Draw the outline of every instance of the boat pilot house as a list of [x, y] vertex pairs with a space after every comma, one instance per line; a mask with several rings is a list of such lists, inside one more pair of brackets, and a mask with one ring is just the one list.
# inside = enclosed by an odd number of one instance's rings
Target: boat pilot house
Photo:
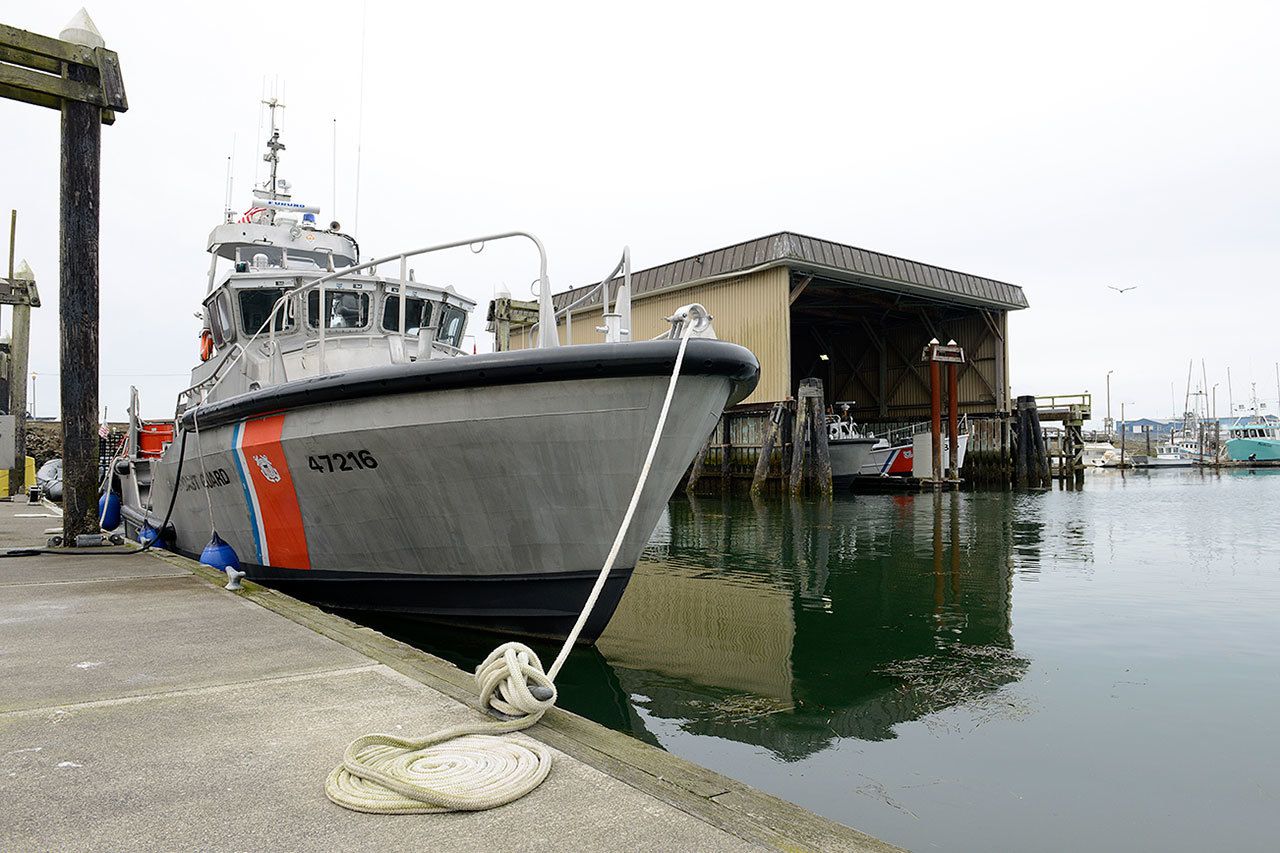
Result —
[[[977, 437], [965, 474], [969, 479], [989, 448], [998, 460], [1008, 458], [1010, 402], [1008, 371], [1008, 312], [1029, 306], [1022, 289], [1012, 284], [785, 231], [631, 273], [631, 338], [656, 337], [670, 326], [663, 320], [684, 304], [701, 302], [713, 316], [716, 335], [747, 347], [759, 357], [762, 376], [753, 394], [725, 415], [690, 475], [694, 480], [759, 483], [760, 453], [771, 420], [793, 423], [805, 399], [821, 393], [810, 419], [827, 421], [834, 464], [838, 436], [860, 435], [868, 447], [911, 443], [912, 434], [929, 427], [937, 384], [965, 435]], [[592, 343], [601, 340], [602, 312], [598, 282], [556, 295], [558, 329], [561, 343]], [[530, 346], [537, 338], [532, 321], [512, 315], [506, 331], [493, 324], [512, 349]], [[772, 458], [763, 479], [786, 479], [791, 451], [789, 434], [771, 445]], [[861, 459], [855, 474], [885, 474], [912, 455], [890, 459], [882, 452]], [[933, 381], [928, 349], [931, 343], [963, 360], [944, 366]]]

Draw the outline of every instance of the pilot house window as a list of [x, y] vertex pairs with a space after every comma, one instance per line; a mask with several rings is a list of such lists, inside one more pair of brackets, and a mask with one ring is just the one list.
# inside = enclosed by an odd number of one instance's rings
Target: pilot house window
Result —
[[[406, 311], [405, 324], [406, 334], [416, 335], [420, 329], [429, 326], [431, 321], [431, 303], [425, 300], [409, 297], [406, 303]], [[382, 328], [387, 331], [399, 332], [399, 324], [400, 301], [398, 296], [388, 296], [385, 302], [382, 320]]]
[[[327, 320], [325, 328], [365, 328], [369, 321], [369, 295], [365, 293], [356, 293], [341, 291], [326, 291], [325, 296], [326, 314]], [[308, 293], [308, 322], [313, 329], [319, 326], [319, 291], [313, 290]]]
[[460, 346], [463, 333], [465, 328], [466, 312], [453, 306], [443, 306], [442, 317], [436, 339], [456, 348]]
[[[265, 288], [267, 289], [242, 290], [239, 295], [243, 330], [246, 335], [252, 336], [265, 327], [266, 322], [277, 302], [287, 291], [282, 288]], [[292, 304], [286, 304], [275, 316], [274, 325], [275, 331], [280, 332], [292, 330], [294, 323]]]

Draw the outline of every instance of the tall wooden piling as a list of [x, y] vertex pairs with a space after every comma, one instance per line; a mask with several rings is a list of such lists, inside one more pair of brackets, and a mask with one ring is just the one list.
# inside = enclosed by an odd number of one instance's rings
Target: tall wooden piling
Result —
[[1018, 397], [1016, 403], [1015, 444], [1014, 451], [1015, 485], [1022, 487], [1040, 487], [1051, 485], [1050, 466], [1047, 448], [1037, 411], [1035, 397], [1027, 395]]
[[832, 474], [829, 451], [824, 397], [822, 380], [815, 378], [801, 380], [797, 396], [795, 426], [793, 431], [789, 490], [792, 495], [802, 495], [807, 481], [810, 494], [827, 495], [832, 494]]
[[98, 460], [98, 257], [101, 124], [114, 122], [116, 113], [128, 110], [117, 54], [108, 50], [89, 16], [82, 9], [56, 39], [0, 25], [0, 53], [7, 64], [17, 67], [6, 74], [0, 96], [61, 111], [60, 220], [60, 363], [64, 492], [63, 540], [74, 546], [77, 536], [98, 531], [96, 507]]
[[798, 395], [796, 414], [794, 422], [790, 468], [789, 492], [793, 495], [800, 495], [803, 491], [803, 483], [805, 452], [809, 430], [809, 413], [805, 398]]
[[[61, 125], [60, 282], [59, 306], [63, 477], [64, 541], [73, 545], [78, 535], [97, 532], [98, 453], [99, 299], [99, 206], [101, 135], [101, 109], [86, 103], [63, 100]], [[88, 67], [68, 64], [65, 74], [68, 80], [87, 83], [91, 78]]]

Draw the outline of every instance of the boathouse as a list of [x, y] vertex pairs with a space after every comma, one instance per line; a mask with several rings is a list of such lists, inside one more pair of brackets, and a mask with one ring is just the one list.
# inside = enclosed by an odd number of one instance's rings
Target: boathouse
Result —
[[[954, 339], [967, 353], [959, 378], [961, 412], [977, 415], [1009, 411], [1007, 313], [1029, 306], [1022, 289], [1016, 285], [822, 239], [784, 231], [633, 272], [633, 340], [657, 336], [668, 327], [663, 319], [684, 303], [701, 302], [712, 312], [717, 336], [748, 347], [760, 358], [762, 373], [756, 391], [741, 405], [758, 407], [795, 396], [801, 378], [822, 378], [828, 402], [850, 403], [855, 421], [894, 422], [928, 417], [930, 401], [927, 370], [920, 360], [922, 347], [933, 337], [944, 343]], [[600, 341], [601, 303], [598, 293], [571, 312], [570, 329], [562, 317], [558, 329], [562, 343]], [[589, 284], [556, 295], [557, 310], [572, 303], [595, 284]], [[512, 348], [529, 346], [529, 328], [512, 333]]]
[[[652, 338], [669, 328], [664, 319], [685, 303], [700, 302], [713, 314], [716, 336], [749, 347], [761, 361], [761, 379], [754, 393], [730, 414], [766, 412], [776, 403], [795, 398], [802, 379], [820, 378], [826, 403], [841, 412], [847, 403], [852, 420], [885, 428], [927, 419], [930, 413], [929, 369], [920, 356], [928, 341], [956, 342], [966, 354], [958, 376], [959, 411], [973, 419], [989, 419], [1006, 424], [1013, 407], [1009, 389], [1008, 313], [1029, 307], [1022, 288], [1009, 283], [792, 232], [780, 232], [635, 271], [632, 276], [632, 339]], [[600, 342], [601, 298], [597, 291], [558, 320], [561, 343]], [[530, 347], [536, 335], [530, 325], [511, 324], [510, 348]], [[554, 300], [558, 312], [578, 301], [599, 282], [558, 293]], [[753, 435], [729, 436], [719, 444], [749, 449]], [[731, 466], [746, 473], [751, 461], [745, 458]]]

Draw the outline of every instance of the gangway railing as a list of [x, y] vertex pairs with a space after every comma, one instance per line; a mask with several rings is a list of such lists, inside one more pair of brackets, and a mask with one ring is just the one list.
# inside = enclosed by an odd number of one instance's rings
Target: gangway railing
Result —
[[1072, 394], [1040, 395], [1035, 398], [1039, 420], [1087, 420], [1091, 417], [1092, 405], [1092, 394], [1087, 392]]

